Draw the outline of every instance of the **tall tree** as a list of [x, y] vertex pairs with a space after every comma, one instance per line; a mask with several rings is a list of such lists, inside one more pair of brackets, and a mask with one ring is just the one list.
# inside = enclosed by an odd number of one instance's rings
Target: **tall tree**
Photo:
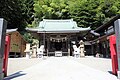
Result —
[[35, 26], [34, 24], [37, 24], [35, 23], [41, 20], [46, 18], [49, 19], [66, 19], [70, 18], [69, 13], [69, 7], [67, 2], [69, 1], [66, 0], [35, 0], [34, 3], [35, 1], [34, 7], [35, 15], [34, 13], [35, 17], [33, 24]]
[[112, 1], [114, 0], [76, 0], [76, 2], [69, 4], [71, 17], [72, 18], [78, 22], [78, 26], [81, 27], [91, 27], [92, 29], [96, 29], [94, 28], [98, 27], [109, 20], [114, 16], [117, 14], [119, 14], [120, 13], [119, 9], [120, 11], [119, 5], [120, 7], [120, 1], [118, 0]]
[[30, 20], [31, 14], [30, 16], [31, 12], [30, 13], [32, 6], [31, 8], [32, 3], [33, 5], [32, 0], [0, 0], [0, 11], [1, 9], [0, 13], [0, 17], [2, 17], [6, 19], [8, 23], [8, 28], [19, 28], [17, 29], [22, 30], [26, 27]]
[[78, 0], [73, 4], [69, 4], [70, 6], [70, 10], [71, 18], [72, 18], [76, 21], [77, 21], [79, 27], [91, 27], [96, 25], [97, 24], [96, 17], [97, 12], [96, 9], [98, 8], [99, 4], [97, 1], [91, 0], [87, 1], [89, 0], [80, 0], [82, 1]]

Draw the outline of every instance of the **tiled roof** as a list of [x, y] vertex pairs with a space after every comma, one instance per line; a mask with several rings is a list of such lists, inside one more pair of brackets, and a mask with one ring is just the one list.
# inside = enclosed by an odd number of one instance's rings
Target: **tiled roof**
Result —
[[88, 31], [92, 29], [88, 28], [82, 28], [78, 27], [76, 22], [71, 19], [61, 20], [56, 20], [42, 19], [44, 20], [40, 22], [38, 27], [36, 28], [27, 28], [28, 31], [31, 31], [41, 33], [45, 33], [43, 32], [50, 33], [71, 33], [69, 32], [73, 33], [73, 32]]
[[9, 33], [17, 31], [17, 27], [16, 29], [8, 29], [7, 28], [6, 33]]

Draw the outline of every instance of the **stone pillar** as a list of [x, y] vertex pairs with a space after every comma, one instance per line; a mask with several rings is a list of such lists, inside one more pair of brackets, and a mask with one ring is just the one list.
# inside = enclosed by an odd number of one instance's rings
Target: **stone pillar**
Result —
[[7, 22], [2, 18], [0, 18], [0, 80], [3, 80], [3, 70], [2, 72], [3, 64], [3, 59], [5, 46], [5, 38], [6, 34]]

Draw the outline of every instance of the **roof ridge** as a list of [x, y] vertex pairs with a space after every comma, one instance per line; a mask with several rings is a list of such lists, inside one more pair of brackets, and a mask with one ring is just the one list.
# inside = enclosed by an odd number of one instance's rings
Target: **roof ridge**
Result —
[[73, 21], [73, 19], [43, 19], [43, 21], [48, 22], [63, 22], [61, 21], [66, 22]]

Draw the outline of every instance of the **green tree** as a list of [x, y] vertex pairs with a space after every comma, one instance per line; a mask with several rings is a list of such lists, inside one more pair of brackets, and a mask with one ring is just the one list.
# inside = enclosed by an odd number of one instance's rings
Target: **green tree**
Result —
[[30, 27], [31, 27], [32, 22], [34, 19], [34, 9], [33, 11], [34, 6], [33, 8], [34, 0], [21, 0], [22, 4], [21, 2], [22, 6], [22, 14], [25, 19], [27, 23], [27, 26]]
[[[120, 14], [120, 0], [113, 0], [115, 1], [111, 0], [75, 0], [75, 1], [73, 4], [72, 3], [71, 1], [70, 4], [69, 3], [71, 18], [72, 18], [76, 21], [77, 21], [79, 27], [92, 27], [90, 28], [94, 29], [98, 27], [109, 20], [114, 16], [117, 14]], [[72, 0], [73, 2], [74, 0]]]
[[33, 37], [30, 33], [24, 32], [22, 34], [24, 38], [27, 42], [32, 44], [33, 42]]
[[96, 25], [97, 24], [96, 15], [97, 13], [96, 9], [97, 9], [99, 4], [98, 1], [91, 0], [87, 1], [89, 0], [80, 0], [82, 1], [78, 0], [73, 4], [71, 3], [69, 4], [70, 6], [71, 11], [70, 9], [71, 18], [72, 18], [76, 21], [77, 21], [79, 27], [91, 27]]
[[32, 22], [31, 18], [32, 12], [31, 14], [33, 7], [32, 8], [33, 2], [33, 0], [0, 0], [0, 11], [1, 9], [0, 13], [0, 17], [5, 18], [7, 20], [8, 24], [8, 28], [18, 28], [19, 30], [23, 30], [30, 22], [31, 20]]
[[69, 7], [67, 2], [69, 1], [66, 0], [35, 0], [34, 3], [35, 1], [34, 8], [35, 14], [34, 12], [35, 18], [33, 22], [33, 26], [35, 26], [34, 23], [35, 25], [37, 21], [38, 22], [43, 19], [47, 18], [48, 19], [66, 19], [70, 18], [69, 11]]

